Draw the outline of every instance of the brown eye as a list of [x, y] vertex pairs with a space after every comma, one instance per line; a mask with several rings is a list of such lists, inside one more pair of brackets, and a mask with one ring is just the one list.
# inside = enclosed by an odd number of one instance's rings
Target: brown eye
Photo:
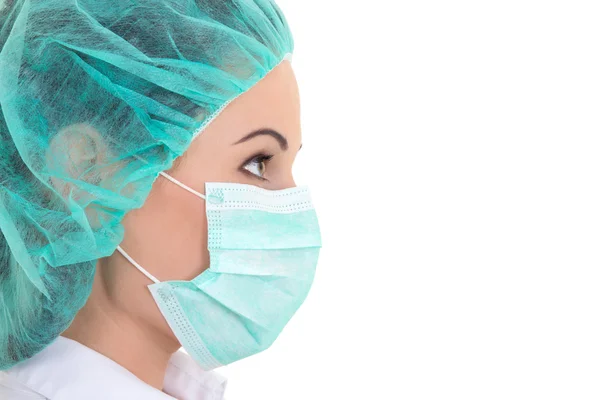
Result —
[[265, 161], [261, 161], [258, 165], [259, 173], [260, 171], [260, 176], [263, 176], [266, 170], [266, 165]]
[[272, 158], [272, 156], [260, 155], [255, 157], [246, 163], [243, 167], [245, 169], [260, 179], [264, 179], [264, 175], [266, 172], [267, 165], [267, 161]]

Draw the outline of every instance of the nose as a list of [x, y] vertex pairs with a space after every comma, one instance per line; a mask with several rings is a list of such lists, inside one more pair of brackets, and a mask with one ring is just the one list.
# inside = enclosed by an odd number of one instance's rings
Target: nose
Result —
[[292, 188], [297, 186], [295, 182], [294, 178], [292, 174], [289, 174], [282, 182], [282, 188]]

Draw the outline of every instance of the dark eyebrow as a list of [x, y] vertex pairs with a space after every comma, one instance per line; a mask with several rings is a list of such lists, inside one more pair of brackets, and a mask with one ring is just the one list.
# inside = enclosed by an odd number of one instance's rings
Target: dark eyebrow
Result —
[[282, 150], [288, 150], [288, 141], [283, 135], [276, 131], [272, 129], [262, 128], [264, 129], [259, 129], [252, 132], [233, 144], [239, 144], [247, 141], [255, 137], [263, 135], [267, 135], [271, 136], [277, 140]]

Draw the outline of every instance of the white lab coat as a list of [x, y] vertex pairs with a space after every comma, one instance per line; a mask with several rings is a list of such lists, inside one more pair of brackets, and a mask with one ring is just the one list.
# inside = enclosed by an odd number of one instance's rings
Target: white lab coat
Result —
[[171, 357], [166, 374], [163, 392], [146, 384], [126, 369], [103, 355], [73, 340], [60, 336], [40, 353], [8, 370], [0, 371], [0, 400], [130, 400], [134, 399], [153, 400], [222, 400], [227, 382], [225, 378], [213, 371], [203, 371], [187, 354], [180, 350]]

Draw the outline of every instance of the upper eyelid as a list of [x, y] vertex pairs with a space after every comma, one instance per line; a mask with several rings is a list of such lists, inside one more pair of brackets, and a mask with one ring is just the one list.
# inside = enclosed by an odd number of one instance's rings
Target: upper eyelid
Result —
[[244, 166], [251, 162], [258, 160], [267, 161], [271, 159], [275, 155], [271, 155], [263, 153], [258, 153], [260, 154], [256, 154], [245, 161], [243, 162], [242, 166]]

